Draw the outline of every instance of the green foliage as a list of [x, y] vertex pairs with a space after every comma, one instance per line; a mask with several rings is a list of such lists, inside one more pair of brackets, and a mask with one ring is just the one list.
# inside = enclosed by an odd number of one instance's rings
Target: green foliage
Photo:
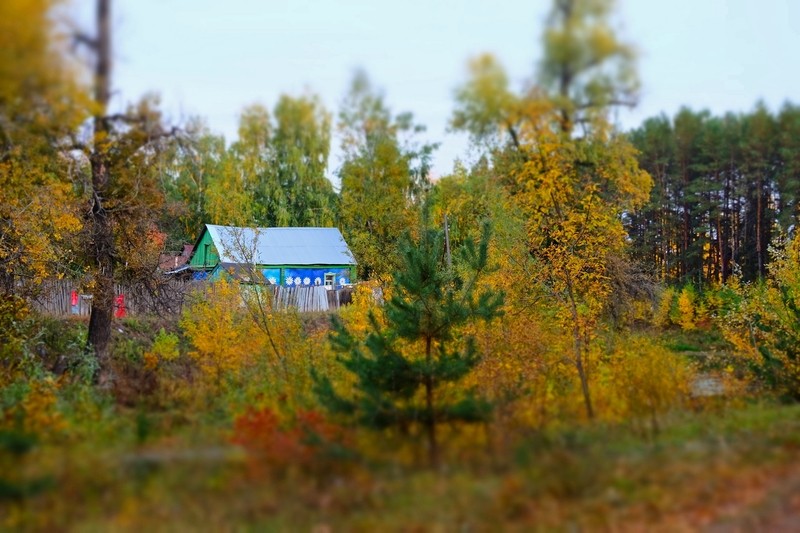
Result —
[[128, 363], [139, 363], [143, 360], [143, 356], [146, 348], [144, 343], [141, 340], [133, 338], [120, 338], [115, 341], [113, 351], [113, 355], [116, 360]]
[[[159, 225], [167, 231], [169, 236], [168, 243], [169, 250], [178, 250], [183, 243], [193, 242], [204, 223], [215, 220], [214, 213], [218, 183], [227, 181], [227, 154], [224, 138], [211, 133], [201, 121], [195, 120], [186, 125], [185, 132], [186, 141], [173, 143], [169, 145], [163, 159], [165, 171], [161, 178], [161, 186], [165, 193], [167, 203]], [[229, 189], [231, 203], [238, 209], [238, 204], [234, 189]]]
[[338, 172], [341, 182], [341, 222], [344, 236], [358, 261], [359, 279], [384, 279], [401, 264], [397, 245], [399, 238], [413, 225], [416, 209], [428, 187], [428, 175], [431, 155], [436, 146], [432, 144], [419, 144], [415, 137], [424, 131], [424, 127], [414, 124], [410, 112], [393, 116], [384, 101], [383, 95], [372, 86], [365, 73], [359, 71], [354, 78], [340, 114], [338, 127], [342, 137], [344, 160]]
[[244, 110], [241, 118], [238, 141], [230, 148], [234, 162], [244, 173], [244, 191], [248, 195], [254, 224], [258, 226], [329, 226], [335, 220], [335, 204], [332, 186], [324, 175], [330, 148], [331, 116], [314, 94], [297, 98], [282, 95], [275, 107], [272, 120], [264, 107], [255, 105]]
[[22, 298], [11, 295], [0, 295], [0, 364], [6, 367], [11, 366], [19, 362], [22, 352], [22, 348], [25, 341], [24, 328], [24, 322], [29, 312], [27, 306]]
[[654, 266], [654, 272], [661, 281], [684, 284], [690, 282], [699, 286], [730, 282], [734, 276], [748, 282], [764, 276], [770, 260], [768, 245], [778, 233], [797, 225], [796, 203], [800, 190], [791, 176], [797, 176], [797, 134], [800, 130], [800, 107], [786, 103], [780, 110], [771, 111], [762, 103], [758, 103], [747, 113], [712, 114], [706, 110], [681, 109], [673, 118], [663, 115], [649, 119], [630, 133], [631, 140], [638, 150], [640, 165], [653, 175], [655, 185], [650, 200], [643, 210], [626, 218], [626, 225], [633, 241], [632, 252], [638, 260]]
[[237, 140], [227, 149], [223, 138], [210, 133], [202, 123], [193, 123], [189, 130], [188, 139], [173, 144], [167, 158], [168, 170], [162, 185], [169, 196], [178, 215], [178, 224], [171, 223], [175, 245], [192, 240], [204, 223], [265, 226], [331, 226], [336, 221], [338, 210], [337, 200], [331, 184], [325, 175], [330, 150], [331, 116], [316, 95], [309, 94], [298, 97], [281, 95], [271, 114], [264, 106], [257, 104], [246, 107], [241, 114]]
[[469, 392], [449, 389], [448, 384], [455, 384], [470, 372], [479, 361], [473, 337], [463, 334], [463, 327], [476, 321], [489, 321], [500, 314], [503, 296], [488, 290], [479, 291], [476, 282], [486, 269], [489, 233], [486, 225], [480, 246], [468, 241], [458, 250], [455, 266], [449, 266], [445, 257], [442, 231], [426, 229], [416, 244], [408, 238], [402, 246], [402, 268], [394, 274], [392, 298], [386, 303], [384, 320], [372, 313], [370, 320], [370, 330], [364, 339], [356, 338], [338, 321], [331, 342], [335, 350], [346, 355], [341, 363], [356, 376], [355, 394], [337, 392], [328, 378], [317, 378], [317, 391], [321, 401], [333, 411], [348, 415], [361, 425], [376, 428], [408, 428], [418, 425], [425, 429], [430, 462], [434, 465], [438, 460], [437, 425], [446, 422], [473, 422], [486, 420], [490, 407]]
[[5, 298], [0, 297], [0, 385], [22, 377], [33, 379], [39, 379], [53, 372], [60, 374], [65, 373], [78, 380], [91, 380], [97, 368], [96, 362], [87, 349], [85, 324], [79, 321], [63, 320], [31, 312], [20, 297], [9, 296]]
[[0, 429], [0, 482], [0, 504], [5, 500], [17, 501], [36, 496], [54, 485], [51, 477], [32, 478], [25, 475], [24, 470], [21, 466], [25, 461], [27, 456], [34, 450], [38, 443], [36, 436], [18, 431]]
[[172, 333], [167, 333], [163, 327], [162, 327], [154, 340], [150, 352], [151, 353], [160, 359], [170, 361], [178, 358], [180, 354], [179, 347], [180, 338], [176, 334]]
[[728, 339], [745, 357], [757, 379], [783, 398], [794, 401], [800, 401], [800, 237], [796, 236], [793, 240], [773, 249], [773, 261], [770, 267], [770, 278], [762, 282], [741, 287], [739, 304], [725, 315], [720, 324]]
[[91, 383], [98, 369], [97, 361], [87, 346], [87, 328], [83, 322], [71, 321], [64, 321], [44, 316], [38, 316], [30, 325], [27, 350], [29, 354], [36, 354], [43, 367], [56, 372], [66, 372], [75, 382], [86, 384]]

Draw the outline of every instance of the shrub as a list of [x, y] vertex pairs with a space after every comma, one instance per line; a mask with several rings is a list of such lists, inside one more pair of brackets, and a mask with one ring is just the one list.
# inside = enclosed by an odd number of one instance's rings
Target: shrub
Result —
[[691, 380], [691, 374], [688, 364], [680, 356], [644, 337], [631, 337], [618, 344], [619, 348], [613, 356], [613, 383], [622, 407], [622, 415], [636, 423], [649, 425], [649, 429], [654, 432], [658, 432], [660, 415], [682, 404], [687, 395]]
[[285, 474], [294, 469], [298, 469], [316, 474], [337, 470], [344, 466], [342, 462], [347, 456], [345, 445], [345, 432], [343, 428], [328, 421], [317, 411], [299, 411], [283, 422], [274, 411], [268, 408], [258, 410], [251, 408], [235, 419], [231, 441], [248, 451], [248, 461], [251, 467], [251, 473], [258, 476], [266, 473]]
[[697, 302], [697, 293], [692, 284], [688, 284], [683, 287], [678, 297], [677, 306], [678, 304], [679, 322], [683, 330], [690, 330], [695, 329], [696, 325], [695, 318], [696, 320]]
[[218, 381], [226, 374], [239, 371], [245, 366], [253, 362], [253, 358], [264, 345], [260, 331], [255, 323], [242, 306], [241, 299], [237, 284], [223, 279], [216, 282], [204, 293], [196, 293], [193, 300], [184, 312], [180, 324], [192, 348], [189, 354], [199, 365], [204, 374], [215, 377]]
[[179, 346], [179, 340], [178, 336], [172, 333], [167, 333], [162, 326], [155, 338], [151, 349], [144, 354], [145, 367], [149, 369], [153, 369], [158, 366], [159, 360], [170, 361], [177, 359], [180, 355]]
[[58, 437], [66, 428], [66, 423], [58, 408], [58, 395], [59, 383], [51, 377], [39, 380], [32, 380], [28, 382], [19, 381], [3, 389], [0, 399], [0, 429], [16, 431], [28, 434], [52, 437]]
[[720, 323], [727, 340], [734, 344], [745, 359], [754, 377], [760, 383], [787, 400], [800, 401], [800, 234], [784, 246], [772, 249], [773, 259], [769, 269], [769, 277], [766, 281], [740, 287], [738, 291], [739, 298], [733, 300], [735, 304]]
[[654, 324], [661, 327], [668, 327], [671, 323], [672, 308], [676, 296], [676, 292], [674, 288], [670, 287], [666, 287], [662, 292], [654, 316]]

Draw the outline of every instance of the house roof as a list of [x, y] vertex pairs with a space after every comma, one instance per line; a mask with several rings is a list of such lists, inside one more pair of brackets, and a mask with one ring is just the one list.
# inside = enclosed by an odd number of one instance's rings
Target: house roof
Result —
[[159, 268], [163, 271], [170, 271], [168, 272], [176, 271], [188, 262], [192, 254], [194, 248], [192, 245], [184, 244], [183, 249], [180, 253], [170, 253], [160, 254], [159, 259]]
[[217, 249], [221, 263], [252, 263], [260, 265], [354, 265], [356, 262], [340, 231], [336, 228], [302, 227], [274, 228], [247, 228], [213, 225], [208, 224], [206, 227]]

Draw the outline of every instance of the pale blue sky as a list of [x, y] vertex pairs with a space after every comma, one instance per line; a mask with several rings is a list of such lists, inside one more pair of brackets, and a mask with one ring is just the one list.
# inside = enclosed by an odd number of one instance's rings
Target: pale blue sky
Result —
[[[428, 126], [427, 139], [443, 143], [434, 159], [434, 175], [448, 174], [455, 158], [470, 159], [466, 137], [446, 132], [455, 88], [466, 79], [467, 59], [487, 51], [499, 57], [517, 86], [533, 75], [540, 52], [539, 39], [550, 1], [409, 0], [397, 1], [367, 0], [118, 0], [113, 3], [116, 104], [129, 102], [148, 92], [158, 92], [170, 121], [180, 123], [192, 116], [204, 117], [212, 131], [224, 134], [228, 141], [235, 139], [238, 116], [244, 106], [258, 101], [271, 108], [282, 93], [299, 94], [306, 90], [319, 94], [328, 108], [335, 114], [356, 68], [364, 68], [376, 86], [382, 88], [393, 112], [412, 111], [418, 122]], [[776, 110], [786, 99], [800, 104], [800, 0], [617, 0], [621, 34], [640, 50], [639, 69], [643, 86], [641, 102], [636, 110], [619, 112], [619, 122], [625, 129], [638, 125], [642, 119], [664, 112], [671, 116], [683, 105], [717, 112], [750, 110], [759, 98]], [[91, 25], [93, 1], [77, 0], [81, 20]], [[340, 164], [338, 150], [334, 150], [330, 166], [332, 174]]]

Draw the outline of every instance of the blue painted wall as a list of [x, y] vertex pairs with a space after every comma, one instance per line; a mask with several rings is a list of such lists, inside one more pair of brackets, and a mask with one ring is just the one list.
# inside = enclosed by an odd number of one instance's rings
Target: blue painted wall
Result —
[[351, 273], [349, 268], [337, 268], [284, 268], [283, 285], [288, 286], [295, 286], [299, 285], [303, 286], [324, 285], [325, 274], [334, 273], [334, 286], [345, 285], [351, 283]]
[[[334, 287], [352, 284], [351, 269], [346, 267], [313, 267], [309, 268], [295, 267], [270, 267], [261, 269], [262, 274], [271, 284], [281, 284], [285, 286], [305, 286], [324, 285], [325, 274], [334, 274]], [[218, 265], [212, 272], [201, 271], [194, 274], [192, 278], [198, 280], [203, 279], [215, 280], [219, 279], [221, 269]]]
[[272, 284], [278, 284], [281, 279], [281, 268], [266, 268], [261, 270], [265, 278]]

